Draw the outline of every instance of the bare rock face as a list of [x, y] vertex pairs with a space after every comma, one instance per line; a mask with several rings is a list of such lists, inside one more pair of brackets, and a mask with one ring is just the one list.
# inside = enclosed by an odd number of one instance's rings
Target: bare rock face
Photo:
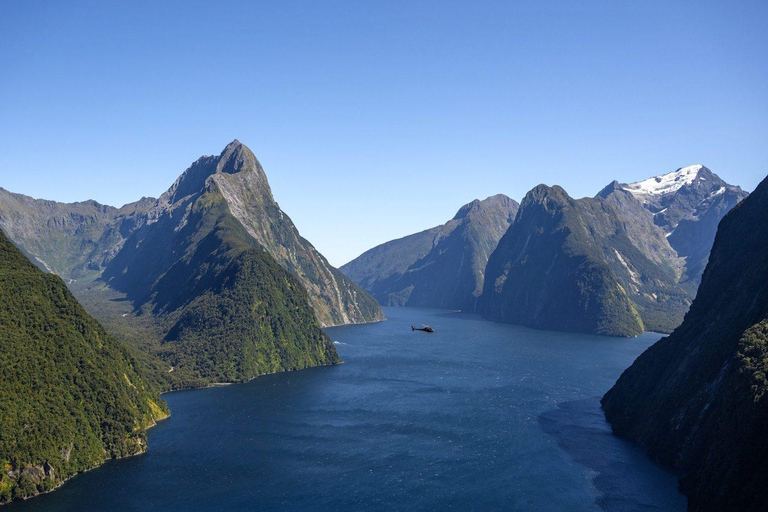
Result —
[[36, 484], [40, 484], [44, 479], [48, 478], [54, 481], [54, 474], [53, 467], [47, 462], [41, 465], [35, 465], [27, 464], [19, 475], [28, 479]]
[[302, 237], [288, 215], [283, 212], [273, 197], [262, 167], [251, 151], [236, 140], [226, 148], [216, 163], [216, 170], [209, 178], [227, 202], [230, 211], [252, 237], [277, 261], [301, 280], [307, 290], [319, 320], [324, 326], [382, 320], [383, 316], [378, 305], [369, 295], [331, 265], [307, 240]]
[[667, 174], [620, 186], [631, 193], [653, 217], [653, 222], [662, 229], [670, 245], [684, 262], [682, 281], [691, 281], [694, 288], [698, 285], [707, 262], [710, 250], [713, 244], [719, 221], [737, 204], [749, 194], [738, 187], [727, 183], [703, 165], [691, 165]]

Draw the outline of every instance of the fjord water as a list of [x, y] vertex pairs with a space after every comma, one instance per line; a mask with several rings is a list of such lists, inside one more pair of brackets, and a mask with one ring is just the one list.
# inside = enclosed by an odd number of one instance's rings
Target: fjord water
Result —
[[[611, 435], [598, 400], [640, 353], [660, 337], [652, 334], [626, 339], [540, 331], [483, 321], [471, 316], [446, 311], [411, 308], [387, 308], [387, 322], [327, 329], [346, 364], [261, 377], [244, 384], [165, 394], [173, 416], [150, 431], [148, 454], [115, 461], [72, 479], [56, 492], [7, 507], [11, 510], [374, 510], [378, 509], [457, 510], [685, 510], [685, 499], [677, 492], [675, 476], [649, 460], [641, 449]], [[410, 330], [424, 321], [436, 329], [435, 335]]]

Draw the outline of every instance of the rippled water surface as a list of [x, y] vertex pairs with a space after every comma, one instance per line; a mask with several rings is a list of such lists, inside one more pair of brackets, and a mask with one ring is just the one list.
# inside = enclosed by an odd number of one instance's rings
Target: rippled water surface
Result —
[[[685, 499], [677, 492], [675, 476], [647, 459], [641, 449], [612, 436], [599, 407], [599, 398], [629, 364], [660, 336], [648, 334], [632, 340], [540, 331], [483, 321], [474, 317], [437, 310], [402, 308], [384, 310], [390, 320], [383, 323], [327, 329], [346, 364], [262, 377], [245, 384], [166, 394], [173, 416], [150, 431], [148, 454], [111, 462], [71, 480], [56, 492], [7, 507], [9, 512], [25, 510], [346, 510], [407, 509], [430, 510], [685, 510]], [[409, 325], [432, 325], [437, 333], [412, 332]]]

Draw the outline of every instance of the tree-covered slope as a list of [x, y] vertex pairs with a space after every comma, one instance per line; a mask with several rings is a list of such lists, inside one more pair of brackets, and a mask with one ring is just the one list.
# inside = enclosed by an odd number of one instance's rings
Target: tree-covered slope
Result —
[[768, 499], [768, 388], [766, 377], [768, 369], [768, 182], [767, 178], [720, 222], [713, 248], [696, 297], [682, 325], [643, 353], [602, 399], [603, 408], [616, 433], [641, 442], [653, 457], [682, 471], [681, 488], [688, 497], [691, 510], [764, 510]]
[[215, 180], [204, 177], [203, 182], [184, 190], [188, 183], [183, 180], [161, 199], [166, 206], [151, 210], [151, 218], [128, 237], [123, 248], [107, 265], [102, 278], [109, 286], [126, 294], [137, 310], [156, 319], [163, 342], [149, 349], [165, 361], [169, 370], [189, 374], [206, 382], [243, 381], [265, 373], [340, 362], [332, 343], [321, 330], [302, 283], [276, 262], [233, 215]]
[[372, 294], [378, 300], [386, 305], [436, 307], [474, 311], [477, 299], [483, 288], [485, 265], [500, 239], [514, 219], [518, 208], [517, 202], [503, 195], [496, 195], [483, 200], [476, 200], [462, 207], [450, 221], [443, 225], [377, 246], [342, 267], [342, 271]]
[[[336, 269], [304, 238], [274, 200], [265, 173], [251, 151], [236, 140], [219, 155], [202, 157], [192, 164], [158, 200], [146, 198], [118, 209], [91, 202], [65, 204], [29, 198], [0, 189], [0, 225], [19, 246], [43, 268], [63, 276], [80, 301], [107, 327], [136, 349], [134, 354], [148, 370], [152, 381], [165, 389], [192, 387], [219, 380], [245, 380], [261, 373], [338, 362], [335, 350], [318, 328], [323, 325], [376, 321], [385, 318], [376, 300]], [[308, 307], [296, 304], [302, 299]]]
[[44, 273], [30, 262], [7, 238], [0, 229], [0, 503], [50, 490], [72, 475], [101, 464], [106, 458], [132, 455], [146, 450], [145, 429], [167, 414], [167, 408], [155, 391], [149, 387], [128, 352], [85, 312], [58, 276]]

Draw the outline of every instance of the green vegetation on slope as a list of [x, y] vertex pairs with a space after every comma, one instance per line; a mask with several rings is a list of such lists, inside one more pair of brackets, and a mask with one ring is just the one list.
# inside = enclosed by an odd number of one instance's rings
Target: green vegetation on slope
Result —
[[203, 194], [191, 196], [179, 204], [176, 211], [186, 212], [181, 223], [175, 212], [168, 212], [153, 223], [140, 227], [125, 243], [132, 249], [122, 251], [107, 266], [103, 277], [112, 288], [123, 291], [142, 313], [155, 319], [160, 341], [144, 346], [150, 353], [161, 358], [167, 366], [164, 373], [176, 373], [181, 377], [173, 382], [173, 387], [202, 382], [206, 383], [243, 381], [265, 373], [340, 362], [331, 341], [321, 330], [302, 284], [270, 256], [232, 215], [216, 184], [212, 182]]
[[184, 307], [176, 322], [170, 330], [161, 349], [163, 358], [175, 367], [184, 368], [193, 365], [201, 378], [229, 382], [245, 380], [261, 374], [340, 362], [331, 342], [318, 326], [304, 290], [296, 278], [289, 274], [260, 249], [247, 249], [213, 276], [212, 286]]
[[0, 503], [47, 491], [74, 474], [101, 464], [107, 458], [141, 453], [146, 447], [145, 429], [167, 414], [166, 405], [144, 380], [133, 359], [78, 303], [58, 276], [45, 274], [31, 263], [0, 231]]
[[696, 297], [681, 326], [644, 352], [601, 400], [606, 416], [617, 433], [640, 442], [653, 457], [682, 471], [681, 489], [689, 498], [691, 510], [764, 510], [768, 499], [768, 405], [766, 374], [768, 362], [768, 182], [767, 178], [720, 222], [714, 245]]

